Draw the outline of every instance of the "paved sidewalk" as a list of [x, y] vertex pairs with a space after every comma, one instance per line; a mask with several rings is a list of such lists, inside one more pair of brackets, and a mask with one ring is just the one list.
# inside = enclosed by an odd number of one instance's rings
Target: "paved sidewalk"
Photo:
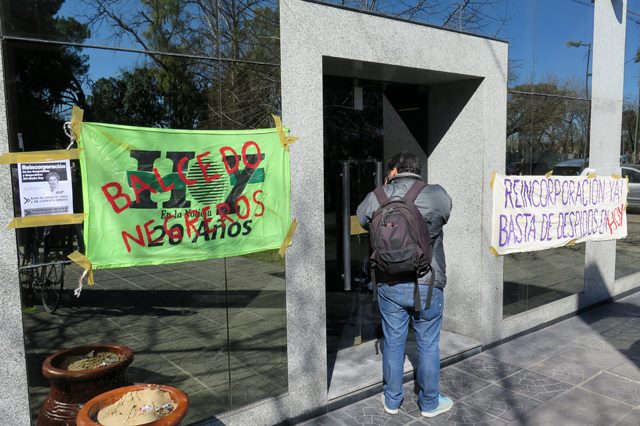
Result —
[[455, 403], [451, 411], [432, 419], [423, 418], [417, 408], [413, 382], [405, 384], [405, 399], [399, 414], [391, 416], [383, 412], [379, 394], [304, 423], [310, 425], [479, 425], [611, 426], [640, 426], [640, 292], [625, 298], [535, 332], [513, 340], [443, 369], [441, 376], [441, 392], [453, 398]]

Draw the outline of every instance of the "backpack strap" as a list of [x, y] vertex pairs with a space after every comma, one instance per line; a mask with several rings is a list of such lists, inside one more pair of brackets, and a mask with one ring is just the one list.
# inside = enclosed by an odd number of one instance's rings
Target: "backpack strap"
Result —
[[[414, 310], [415, 318], [419, 320], [419, 314], [421, 309], [421, 302], [419, 288], [418, 279], [418, 275], [416, 274], [415, 284], [414, 291]], [[425, 309], [430, 309], [433, 290], [435, 285], [435, 271], [430, 267], [431, 277], [428, 285], [429, 289], [427, 295], [426, 303]]]
[[[417, 197], [420, 193], [427, 185], [427, 184], [420, 180], [416, 180], [416, 182], [412, 186], [407, 192], [404, 197], [406, 203], [414, 204]], [[415, 318], [419, 318], [419, 314], [421, 309], [421, 300], [420, 296], [418, 280], [420, 271], [416, 271], [416, 275], [414, 285], [414, 310]], [[432, 277], [426, 303], [426, 309], [429, 309], [432, 290], [433, 288], [433, 272]]]
[[418, 180], [416, 180], [416, 181], [412, 186], [407, 192], [404, 197], [404, 200], [409, 203], [414, 203], [417, 197], [420, 193], [427, 185], [427, 184], [422, 181]]
[[381, 187], [376, 188], [373, 192], [380, 206], [388, 202], [389, 198], [388, 197], [384, 191], [384, 186], [379, 186]]

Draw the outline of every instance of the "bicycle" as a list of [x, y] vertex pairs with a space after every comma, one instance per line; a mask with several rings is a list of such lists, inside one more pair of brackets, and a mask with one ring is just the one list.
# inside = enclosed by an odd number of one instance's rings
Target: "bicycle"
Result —
[[73, 250], [71, 228], [67, 226], [58, 226], [57, 228], [49, 227], [35, 228], [20, 236], [23, 243], [20, 250], [19, 275], [21, 286], [25, 289], [27, 299], [36, 298], [40, 299], [46, 312], [54, 313], [59, 306], [62, 298], [64, 283], [65, 267], [71, 263], [65, 256]]
[[50, 313], [54, 313], [59, 306], [61, 301], [64, 284], [64, 278], [65, 266], [72, 262], [69, 261], [58, 261], [40, 264], [28, 265], [19, 267], [20, 281], [25, 286], [29, 292], [37, 297], [39, 297], [45, 310]]

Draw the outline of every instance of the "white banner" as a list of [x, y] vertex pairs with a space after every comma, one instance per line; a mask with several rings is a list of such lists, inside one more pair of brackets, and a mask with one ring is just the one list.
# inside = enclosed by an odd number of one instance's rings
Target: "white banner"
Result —
[[493, 211], [491, 245], [496, 254], [502, 255], [519, 252], [542, 250], [562, 246], [572, 242], [597, 241], [625, 238], [627, 234], [626, 204], [628, 188], [628, 179], [611, 177], [563, 176], [506, 176], [495, 174], [493, 186]]
[[21, 212], [22, 217], [33, 216], [67, 214], [73, 214], [73, 198], [70, 165], [70, 160], [60, 160], [58, 161], [31, 163], [24, 163], [18, 164], [18, 172]]

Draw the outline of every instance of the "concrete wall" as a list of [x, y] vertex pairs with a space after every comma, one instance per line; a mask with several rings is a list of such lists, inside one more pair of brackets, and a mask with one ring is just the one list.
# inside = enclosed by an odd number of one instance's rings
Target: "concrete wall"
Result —
[[[0, 216], [5, 221], [0, 227], [0, 275], [0, 298], [2, 305], [0, 312], [0, 348], [2, 348], [2, 363], [0, 363], [0, 417], [10, 424], [19, 425], [28, 425], [30, 421], [26, 366], [23, 333], [19, 280], [18, 280], [15, 231], [7, 229], [5, 225], [14, 215], [10, 169], [8, 165], [0, 165]], [[6, 112], [4, 76], [2, 62], [0, 61], [0, 152], [9, 152]], [[0, 45], [0, 60], [2, 58], [2, 46]]]
[[407, 127], [395, 108], [384, 94], [383, 97], [383, 168], [386, 168], [386, 163], [389, 158], [397, 153], [405, 151], [412, 152], [418, 155], [422, 168], [421, 174], [426, 181], [428, 177], [428, 159], [425, 147], [422, 147]]
[[492, 192], [489, 186], [489, 180], [492, 170], [504, 170], [505, 164], [506, 102], [506, 82], [489, 74], [484, 78], [436, 85], [430, 88], [429, 113], [429, 182], [443, 184], [452, 197], [453, 205], [451, 218], [444, 235], [447, 260], [447, 273], [449, 280], [446, 291], [444, 328], [462, 335], [471, 336], [485, 343], [495, 338], [496, 326], [501, 321], [502, 305], [502, 281], [503, 259], [495, 257], [489, 253], [492, 206]]

